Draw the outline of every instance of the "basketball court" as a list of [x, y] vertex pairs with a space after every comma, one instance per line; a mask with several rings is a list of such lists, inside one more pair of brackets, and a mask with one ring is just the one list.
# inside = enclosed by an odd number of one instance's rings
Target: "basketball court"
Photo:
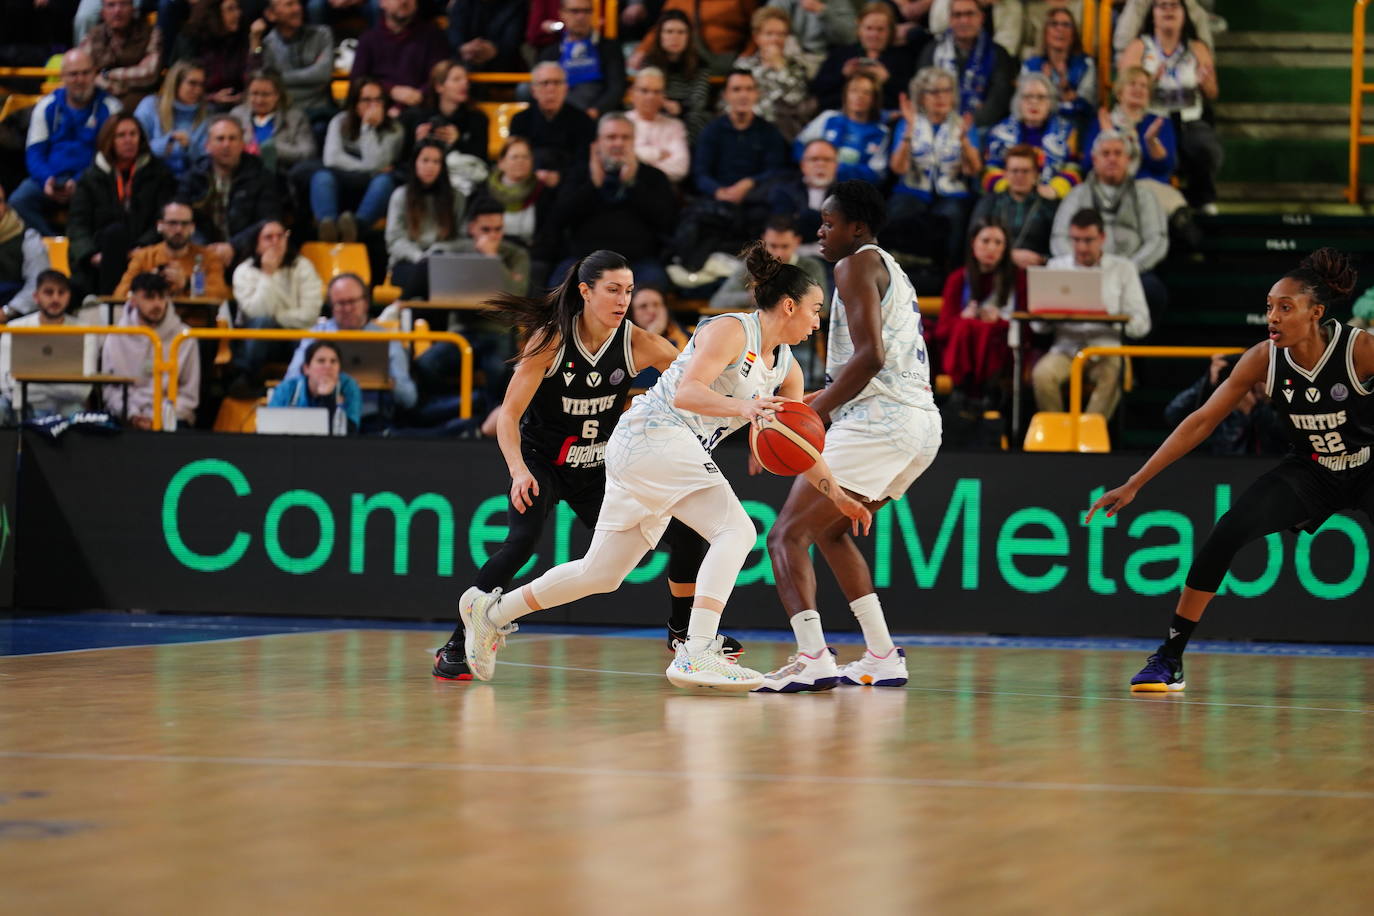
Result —
[[[1140, 641], [905, 638], [913, 682], [904, 690], [842, 689], [815, 695], [725, 695], [672, 689], [662, 675], [668, 659], [659, 632], [531, 627], [511, 638], [492, 683], [437, 681], [428, 674], [432, 650], [448, 636], [441, 626], [202, 617], [70, 615], [11, 623], [0, 671], [0, 874], [8, 913], [312, 912], [641, 913], [693, 910], [746, 913], [1081, 912], [1366, 912], [1374, 893], [1374, 649], [1195, 643], [1183, 695], [1130, 695], [1123, 686], [1153, 645]], [[792, 641], [777, 631], [744, 634], [748, 664], [764, 670], [785, 659]], [[842, 661], [859, 648], [838, 644]]]

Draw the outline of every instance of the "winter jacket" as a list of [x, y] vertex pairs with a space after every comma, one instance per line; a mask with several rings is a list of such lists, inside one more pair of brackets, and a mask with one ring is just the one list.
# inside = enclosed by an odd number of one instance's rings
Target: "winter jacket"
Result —
[[175, 257], [165, 243], [159, 242], [153, 245], [135, 249], [130, 253], [128, 267], [115, 291], [115, 297], [127, 297], [133, 278], [142, 272], [157, 272], [161, 266], [175, 261], [185, 279], [183, 286], [169, 291], [173, 298], [189, 295], [196, 257], [200, 257], [205, 279], [205, 297], [229, 299], [230, 292], [226, 277], [226, 267], [213, 252], [199, 245], [190, 244]]
[[[152, 153], [163, 160], [174, 175], [180, 177], [189, 169], [194, 161], [205, 154], [205, 143], [212, 114], [202, 106], [190, 105], [174, 101], [171, 127], [164, 127], [158, 111], [159, 97], [149, 95], [139, 103], [134, 114], [146, 133]], [[190, 140], [188, 146], [172, 138], [172, 134], [184, 132]], [[197, 124], [197, 114], [200, 118]]]
[[127, 204], [119, 199], [116, 179], [112, 167], [98, 152], [95, 161], [79, 178], [69, 213], [67, 232], [69, 239], [69, 261], [74, 271], [85, 264], [99, 249], [95, 239], [96, 233], [110, 225], [121, 224], [127, 229], [132, 248], [153, 245], [160, 241], [157, 228], [162, 206], [174, 195], [176, 182], [169, 168], [158, 158], [144, 154], [136, 161]]
[[180, 179], [180, 195], [191, 204], [195, 215], [197, 238], [204, 243], [229, 241], [238, 252], [250, 251], [253, 245], [253, 230], [262, 220], [283, 218], [283, 202], [275, 175], [263, 167], [262, 160], [245, 152], [231, 179], [226, 210], [227, 234], [214, 218], [212, 196], [214, 188], [213, 166], [208, 156], [202, 159]]
[[307, 259], [298, 255], [291, 264], [282, 266], [271, 275], [266, 274], [250, 259], [239, 264], [233, 274], [233, 293], [238, 306], [241, 319], [270, 318], [283, 328], [303, 329], [312, 326], [319, 317], [323, 301], [323, 284], [312, 263]]
[[[135, 378], [137, 382], [127, 387], [128, 417], [151, 418], [153, 385], [152, 350], [150, 343], [140, 335], [111, 335], [106, 337], [102, 350], [101, 363], [104, 373]], [[195, 340], [187, 338], [180, 343], [175, 410], [176, 417], [181, 423], [193, 424], [199, 400], [200, 376], [200, 355]], [[163, 342], [164, 358], [169, 356], [171, 341], [186, 327], [170, 304], [161, 322], [154, 329]], [[103, 406], [112, 413], [123, 413], [126, 388], [120, 385], [107, 385], [102, 388]], [[132, 302], [125, 304], [118, 325], [147, 327]]]
[[119, 101], [101, 90], [96, 89], [89, 104], [83, 109], [73, 109], [67, 105], [67, 90], [63, 86], [39, 101], [32, 114], [26, 141], [25, 160], [29, 176], [41, 186], [50, 178], [62, 175], [74, 180], [93, 163], [96, 137], [107, 118], [120, 111]]

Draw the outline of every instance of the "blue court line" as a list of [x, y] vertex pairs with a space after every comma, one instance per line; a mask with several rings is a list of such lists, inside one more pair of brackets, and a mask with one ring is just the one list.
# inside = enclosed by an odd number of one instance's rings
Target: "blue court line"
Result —
[[[449, 630], [444, 623], [378, 619], [137, 614], [114, 612], [90, 612], [11, 618], [0, 622], [0, 656], [151, 645], [167, 645], [284, 634], [354, 630], [408, 630], [439, 634]], [[1155, 639], [899, 634], [893, 638], [899, 645], [916, 648], [977, 648], [1094, 651], [1153, 652], [1159, 643]], [[1190, 643], [1190, 653], [1331, 658], [1374, 658], [1374, 645], [1259, 643], [1199, 640]], [[557, 624], [521, 624], [525, 633], [664, 640], [662, 627], [635, 628]], [[743, 642], [791, 642], [790, 630], [728, 630]], [[861, 633], [834, 630], [826, 635], [834, 645], [861, 644]]]

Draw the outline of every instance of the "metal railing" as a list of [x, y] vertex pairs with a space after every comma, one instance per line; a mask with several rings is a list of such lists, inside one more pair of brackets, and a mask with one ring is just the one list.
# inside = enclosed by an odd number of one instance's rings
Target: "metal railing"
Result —
[[[163, 387], [160, 383], [160, 376], [167, 368], [161, 339], [151, 328], [138, 326], [106, 326], [74, 325], [19, 327], [0, 325], [0, 333], [25, 336], [84, 336], [88, 334], [101, 335], [143, 336], [150, 340], [153, 354], [152, 369], [152, 406], [151, 429], [158, 430], [162, 429], [163, 399]], [[174, 395], [170, 403], [175, 403]]]
[[1118, 346], [1087, 347], [1079, 350], [1074, 357], [1070, 367], [1069, 414], [1072, 442], [1072, 451], [1079, 452], [1080, 440], [1080, 418], [1082, 414], [1083, 384], [1084, 367], [1089, 359], [1098, 356], [1110, 356], [1156, 358], [1208, 358], [1214, 355], [1227, 355], [1244, 353], [1246, 348], [1230, 347], [1122, 345]]
[[[457, 346], [462, 357], [460, 373], [460, 419], [469, 419], [471, 415], [473, 372], [472, 347], [466, 338], [456, 332], [442, 331], [325, 331], [306, 329], [212, 328], [184, 328], [175, 339], [266, 340], [301, 341], [305, 339], [361, 342], [420, 341], [440, 342], [445, 341]], [[174, 347], [166, 365], [168, 398], [175, 403], [179, 347]]]
[[1367, 135], [1362, 132], [1363, 108], [1363, 94], [1374, 91], [1374, 83], [1365, 82], [1364, 64], [1367, 9], [1369, 0], [1355, 0], [1353, 8], [1349, 145], [1349, 182], [1345, 192], [1347, 203], [1358, 203], [1360, 199], [1360, 146], [1374, 144], [1374, 135]]

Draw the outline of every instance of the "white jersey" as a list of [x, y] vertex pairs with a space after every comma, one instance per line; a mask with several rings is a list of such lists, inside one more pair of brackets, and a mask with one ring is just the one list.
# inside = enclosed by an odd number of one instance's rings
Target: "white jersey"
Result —
[[[929, 375], [929, 361], [922, 333], [921, 317], [915, 291], [907, 275], [889, 253], [870, 243], [857, 251], [872, 250], [878, 253], [889, 272], [888, 288], [880, 303], [884, 365], [860, 392], [835, 414], [845, 411], [850, 405], [876, 398], [883, 404], [935, 410]], [[832, 297], [826, 365], [826, 380], [829, 385], [854, 355], [854, 346], [850, 333], [846, 309], [837, 289]]]
[[687, 429], [709, 453], [725, 436], [748, 424], [743, 417], [711, 417], [681, 410], [673, 404], [687, 364], [695, 352], [696, 337], [709, 322], [723, 319], [738, 320], [747, 334], [744, 348], [711, 385], [711, 390], [724, 396], [748, 399], [772, 395], [785, 379], [792, 362], [790, 347], [779, 344], [773, 368], [764, 365], [760, 312], [748, 313], [728, 313], [703, 320], [685, 348], [649, 391], [637, 398], [616, 426], [609, 448], [634, 448], [636, 440], [642, 445], [647, 429], [673, 425]]

